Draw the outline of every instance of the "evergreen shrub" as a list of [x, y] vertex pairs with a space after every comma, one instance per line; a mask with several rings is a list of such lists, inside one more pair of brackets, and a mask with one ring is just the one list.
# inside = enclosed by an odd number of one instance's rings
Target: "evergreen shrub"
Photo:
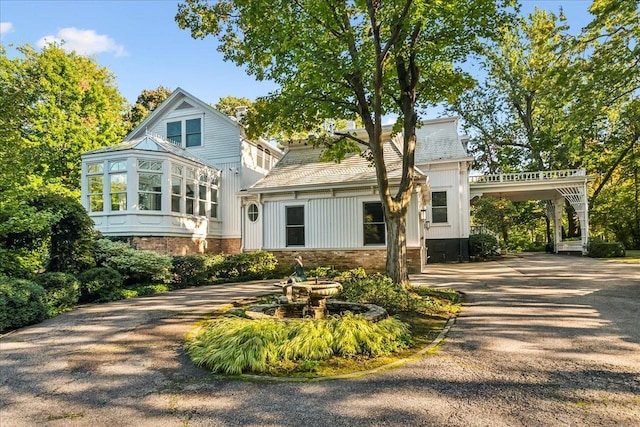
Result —
[[469, 244], [470, 256], [474, 257], [483, 258], [495, 257], [499, 255], [499, 248], [497, 239], [492, 234], [480, 233], [478, 234], [471, 234], [469, 237]]
[[147, 250], [137, 250], [122, 242], [117, 242], [106, 239], [98, 239], [94, 244], [93, 255], [98, 266], [110, 267], [118, 271], [127, 285], [134, 284], [166, 283], [170, 283], [172, 275], [171, 270], [172, 266], [171, 257]]
[[45, 299], [45, 291], [43, 287], [32, 281], [21, 279], [9, 278], [5, 276], [0, 276], [0, 331], [4, 331], [19, 328], [28, 325], [40, 322], [47, 317], [47, 305]]
[[70, 310], [78, 303], [80, 295], [80, 285], [78, 280], [74, 275], [60, 272], [47, 272], [35, 276], [34, 281], [45, 289], [45, 299], [48, 309], [47, 316], [52, 317]]
[[122, 291], [123, 278], [117, 270], [109, 267], [97, 267], [85, 271], [78, 276], [81, 286], [81, 301], [86, 302], [105, 302], [118, 300], [122, 298]]
[[595, 238], [590, 238], [587, 245], [588, 256], [595, 258], [601, 258], [624, 257], [626, 254], [624, 246], [619, 242], [607, 242], [601, 239]]
[[215, 276], [214, 271], [216, 266], [224, 262], [224, 255], [209, 255], [197, 254], [199, 255], [176, 256], [172, 257], [172, 286], [175, 288], [185, 288], [189, 286], [198, 286], [213, 283], [212, 276]]

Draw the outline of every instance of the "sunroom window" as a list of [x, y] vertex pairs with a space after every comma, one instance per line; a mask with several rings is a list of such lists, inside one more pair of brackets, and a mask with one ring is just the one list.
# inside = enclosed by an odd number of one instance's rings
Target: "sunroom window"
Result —
[[207, 198], [207, 194], [208, 190], [207, 183], [208, 180], [206, 175], [200, 174], [200, 181], [198, 187], [198, 215], [205, 216], [206, 214]]
[[110, 195], [111, 205], [111, 211], [127, 211], [127, 183], [126, 160], [121, 160], [119, 161], [109, 161], [109, 168]]
[[162, 209], [162, 162], [156, 161], [138, 160], [138, 206], [139, 210], [147, 210], [158, 211]]
[[88, 198], [89, 200], [88, 207], [89, 212], [102, 212], [104, 209], [103, 193], [104, 189], [103, 162], [91, 163], [87, 165], [88, 181]]
[[172, 165], [171, 189], [171, 208], [172, 212], [178, 213], [182, 212], [182, 186], [183, 180], [182, 175], [183, 171], [183, 167], [179, 165]]

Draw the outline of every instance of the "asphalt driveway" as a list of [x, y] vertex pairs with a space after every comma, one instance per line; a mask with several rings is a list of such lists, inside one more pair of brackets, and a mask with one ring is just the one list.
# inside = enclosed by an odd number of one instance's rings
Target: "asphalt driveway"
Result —
[[535, 254], [490, 263], [433, 265], [426, 274], [411, 277], [414, 283], [459, 289], [468, 295], [464, 311], [437, 352], [398, 368], [353, 380], [294, 383], [250, 382], [221, 379], [193, 366], [180, 350], [184, 335], [201, 315], [231, 300], [274, 291], [271, 286], [259, 283], [189, 289], [151, 297], [86, 307], [0, 337], [0, 426], [301, 426], [431, 425], [436, 426], [585, 426], [640, 426], [640, 265], [617, 264], [586, 258]]

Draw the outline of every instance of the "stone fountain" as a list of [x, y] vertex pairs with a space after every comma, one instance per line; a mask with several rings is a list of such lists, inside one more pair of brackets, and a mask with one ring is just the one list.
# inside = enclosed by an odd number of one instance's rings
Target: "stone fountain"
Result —
[[316, 278], [299, 282], [282, 282], [274, 285], [282, 288], [283, 294], [278, 303], [256, 305], [247, 310], [247, 316], [254, 319], [263, 318], [291, 319], [304, 318], [323, 319], [328, 316], [342, 315], [347, 312], [360, 315], [366, 319], [374, 321], [387, 317], [386, 311], [377, 305], [369, 304], [361, 304], [341, 301], [327, 300], [342, 291], [342, 285], [334, 281]]

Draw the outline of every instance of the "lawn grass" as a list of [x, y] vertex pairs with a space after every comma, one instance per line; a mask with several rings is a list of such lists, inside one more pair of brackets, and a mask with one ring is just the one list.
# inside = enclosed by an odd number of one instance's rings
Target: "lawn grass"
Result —
[[629, 264], [640, 264], [640, 250], [626, 250], [626, 254], [625, 257], [613, 258], [607, 259], [608, 262], [622, 263]]

